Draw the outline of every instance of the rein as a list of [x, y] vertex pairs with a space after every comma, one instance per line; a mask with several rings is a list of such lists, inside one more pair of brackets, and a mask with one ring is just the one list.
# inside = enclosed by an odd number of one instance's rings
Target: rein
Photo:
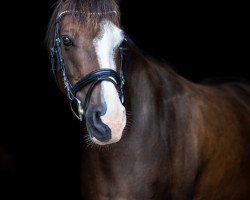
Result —
[[[72, 113], [81, 121], [86, 112], [91, 96], [95, 86], [99, 83], [103, 81], [108, 81], [114, 84], [115, 87], [118, 92], [120, 100], [123, 104], [124, 100], [123, 87], [125, 82], [124, 77], [123, 70], [123, 52], [124, 48], [120, 44], [119, 48], [120, 70], [120, 74], [113, 70], [108, 68], [99, 69], [90, 73], [83, 77], [74, 85], [71, 84], [67, 76], [64, 62], [62, 54], [60, 35], [60, 29], [59, 27], [61, 18], [66, 14], [70, 14], [70, 11], [64, 11], [58, 15], [56, 22], [55, 34], [54, 38], [54, 42], [53, 46], [50, 51], [51, 70], [57, 84], [59, 86], [57, 75], [57, 71], [59, 71], [62, 77], [62, 80], [67, 93], [67, 96]], [[90, 84], [91, 84], [87, 92], [83, 105], [80, 100], [76, 97], [76, 93], [80, 90], [85, 87]], [[77, 108], [77, 113], [73, 108], [75, 104]]]

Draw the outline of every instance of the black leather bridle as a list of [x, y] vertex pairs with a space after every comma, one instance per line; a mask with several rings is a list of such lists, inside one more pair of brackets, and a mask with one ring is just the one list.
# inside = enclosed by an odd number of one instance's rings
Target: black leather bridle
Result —
[[[67, 93], [67, 96], [69, 101], [70, 107], [74, 115], [81, 121], [83, 116], [84, 116], [88, 106], [90, 99], [92, 93], [95, 86], [102, 81], [108, 81], [114, 84], [118, 92], [120, 100], [123, 104], [124, 101], [123, 88], [125, 82], [124, 78], [123, 69], [123, 47], [119, 46], [120, 70], [120, 74], [113, 70], [108, 68], [101, 69], [91, 72], [81, 79], [74, 85], [71, 84], [67, 76], [64, 62], [62, 54], [60, 35], [60, 30], [59, 25], [62, 15], [60, 14], [56, 20], [55, 29], [55, 33], [53, 46], [50, 51], [51, 69], [58, 86], [57, 70], [61, 74], [62, 80]], [[83, 105], [80, 100], [76, 97], [76, 93], [81, 89], [90, 84], [91, 84], [86, 95]], [[77, 112], [73, 109], [74, 105], [78, 106], [77, 107]], [[69, 13], [68, 11], [64, 13]]]

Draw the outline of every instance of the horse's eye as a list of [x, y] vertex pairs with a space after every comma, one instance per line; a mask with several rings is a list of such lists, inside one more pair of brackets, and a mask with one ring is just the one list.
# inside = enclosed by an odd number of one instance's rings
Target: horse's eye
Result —
[[124, 39], [120, 45], [120, 48], [124, 49], [124, 50], [128, 48], [128, 46], [127, 39]]
[[65, 35], [62, 36], [62, 41], [64, 45], [68, 47], [73, 45], [73, 41], [72, 40], [69, 36]]

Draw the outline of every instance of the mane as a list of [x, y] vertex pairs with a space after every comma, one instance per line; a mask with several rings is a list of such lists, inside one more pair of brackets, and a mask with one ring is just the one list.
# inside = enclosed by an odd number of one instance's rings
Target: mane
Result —
[[83, 23], [87, 27], [95, 27], [104, 19], [111, 20], [114, 24], [119, 25], [120, 19], [120, 12], [116, 0], [60, 0], [55, 4], [55, 8], [48, 25], [47, 33], [45, 39], [46, 44], [47, 48], [51, 48], [54, 42], [55, 24], [57, 20], [59, 14], [65, 11], [70, 13], [70, 15], [74, 16], [78, 21]]

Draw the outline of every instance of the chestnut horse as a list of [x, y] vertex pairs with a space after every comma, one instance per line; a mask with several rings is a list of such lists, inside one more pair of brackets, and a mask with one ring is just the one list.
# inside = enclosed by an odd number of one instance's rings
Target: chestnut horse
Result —
[[87, 130], [85, 134], [87, 147], [82, 153], [81, 181], [82, 195], [84, 199], [93, 200], [145, 200], [149, 199], [200, 200], [245, 200], [250, 199], [250, 89], [249, 85], [237, 82], [213, 84], [201, 84], [194, 83], [180, 76], [163, 63], [143, 55], [133, 42], [127, 36], [120, 26], [120, 15], [117, 0], [60, 0], [56, 7], [50, 21], [47, 36], [48, 47], [50, 51], [52, 70], [61, 91], [67, 95], [72, 111], [77, 118], [82, 121]]

